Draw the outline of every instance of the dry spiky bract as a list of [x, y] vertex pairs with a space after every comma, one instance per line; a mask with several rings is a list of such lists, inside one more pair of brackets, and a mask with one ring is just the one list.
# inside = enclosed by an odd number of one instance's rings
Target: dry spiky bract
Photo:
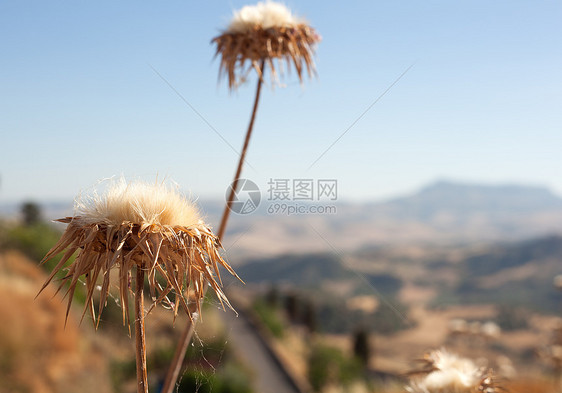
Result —
[[[89, 307], [94, 322], [96, 318], [93, 302], [93, 296], [96, 289], [101, 290], [97, 320], [97, 325], [110, 291], [110, 269], [118, 268], [117, 286], [119, 290], [124, 322], [129, 324], [129, 293], [134, 287], [131, 283], [131, 271], [134, 267], [145, 272], [154, 304], [162, 303], [172, 308], [176, 317], [180, 305], [191, 317], [191, 310], [186, 301], [187, 291], [195, 298], [198, 311], [206, 282], [213, 288], [220, 300], [230, 306], [221, 289], [219, 265], [225, 267], [231, 274], [236, 275], [219, 253], [220, 244], [218, 239], [200, 218], [197, 208], [176, 190], [162, 183], [149, 184], [140, 182], [127, 184], [123, 179], [110, 185], [102, 197], [96, 195], [85, 201], [77, 201], [76, 216], [57, 220], [68, 225], [62, 237], [43, 259], [43, 263], [62, 253], [62, 258], [46, 281], [41, 291], [48, 285], [59, 271], [68, 270], [60, 285], [59, 290], [69, 283], [67, 316], [77, 284], [84, 278], [87, 293], [85, 313]], [[77, 257], [69, 266], [64, 267], [74, 253]]]
[[269, 1], [252, 6], [246, 6], [235, 13], [228, 28], [220, 35], [212, 40], [217, 46], [216, 54], [221, 56], [220, 74], [228, 74], [229, 88], [233, 89], [244, 80], [251, 66], [257, 71], [261, 79], [262, 68], [258, 65], [262, 61], [267, 63], [271, 69], [272, 79], [276, 79], [277, 67], [282, 74], [282, 61], [285, 60], [289, 69], [294, 66], [301, 83], [305, 66], [310, 77], [314, 72], [313, 56], [315, 44], [320, 41], [320, 37], [315, 30], [302, 20], [296, 17], [282, 4]]
[[411, 393], [496, 393], [504, 390], [498, 386], [497, 382], [491, 370], [487, 370], [481, 367], [476, 366], [472, 360], [460, 357], [445, 350], [436, 350], [425, 355], [422, 361], [423, 365], [420, 369], [410, 372], [411, 381], [406, 390]]

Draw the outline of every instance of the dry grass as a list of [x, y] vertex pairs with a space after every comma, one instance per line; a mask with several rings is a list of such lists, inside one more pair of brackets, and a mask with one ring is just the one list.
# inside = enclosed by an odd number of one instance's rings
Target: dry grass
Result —
[[0, 253], [0, 314], [3, 322], [0, 326], [0, 392], [66, 393], [72, 391], [104, 393], [111, 391], [106, 360], [89, 341], [87, 336], [79, 335], [77, 322], [70, 318], [65, 329], [62, 322], [66, 310], [59, 297], [54, 297], [54, 291], [47, 289], [46, 295], [34, 301], [37, 290], [45, 276], [35, 263], [16, 252]]
[[523, 379], [511, 381], [506, 382], [506, 390], [510, 393], [554, 393], [560, 390], [557, 384], [552, 380], [548, 380], [539, 378], [537, 379]]

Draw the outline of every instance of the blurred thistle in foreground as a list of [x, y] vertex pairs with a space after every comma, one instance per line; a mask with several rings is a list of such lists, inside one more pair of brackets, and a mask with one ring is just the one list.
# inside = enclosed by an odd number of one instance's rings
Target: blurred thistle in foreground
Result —
[[460, 357], [444, 350], [437, 350], [427, 354], [420, 361], [423, 363], [421, 368], [408, 373], [411, 379], [410, 385], [405, 389], [411, 393], [491, 393], [506, 391], [497, 385], [497, 381], [491, 369], [487, 369], [477, 366], [472, 360]]
[[314, 74], [314, 64], [313, 59], [314, 47], [321, 39], [314, 29], [307, 24], [304, 20], [293, 15], [290, 10], [282, 4], [268, 1], [251, 6], [246, 6], [235, 12], [229, 25], [223, 33], [212, 40], [217, 45], [216, 54], [221, 56], [220, 74], [227, 74], [230, 90], [236, 87], [244, 81], [252, 66], [261, 78], [263, 74], [263, 63], [266, 62], [270, 67], [273, 81], [275, 82], [278, 68], [281, 74], [283, 70], [282, 61], [286, 61], [288, 68], [294, 67], [302, 83], [304, 67], [310, 77]]
[[[150, 184], [139, 182], [128, 184], [123, 180], [111, 184], [103, 196], [95, 195], [87, 200], [77, 200], [75, 216], [57, 220], [68, 225], [62, 237], [43, 259], [42, 264], [63, 252], [63, 257], [53, 270], [40, 292], [50, 283], [60, 270], [68, 271], [60, 283], [59, 290], [69, 283], [66, 295], [69, 296], [66, 317], [69, 312], [74, 292], [81, 277], [85, 277], [87, 294], [84, 315], [88, 308], [97, 327], [110, 290], [110, 270], [116, 267], [119, 271], [117, 285], [119, 291], [124, 323], [129, 324], [129, 290], [135, 294], [135, 318], [137, 353], [137, 375], [139, 379], [139, 392], [146, 392], [146, 359], [144, 333], [144, 283], [146, 274], [153, 305], [161, 303], [173, 309], [175, 318], [181, 306], [192, 319], [192, 310], [199, 309], [206, 283], [211, 286], [223, 304], [230, 305], [221, 289], [219, 264], [236, 276], [232, 269], [219, 254], [220, 242], [202, 220], [196, 207], [176, 190], [161, 183]], [[93, 303], [93, 295], [99, 280], [102, 282], [97, 322]], [[196, 299], [196, 307], [191, 309], [185, 297], [188, 291]], [[66, 264], [75, 252], [79, 252], [75, 260], [66, 268]], [[136, 273], [135, 290], [131, 287], [133, 268]]]
[[[222, 34], [212, 40], [216, 47], [216, 55], [221, 57], [219, 77], [227, 73], [229, 90], [233, 90], [246, 80], [252, 68], [258, 73], [258, 79], [256, 93], [252, 113], [238, 164], [218, 231], [218, 237], [222, 240], [226, 229], [231, 207], [235, 197], [256, 116], [266, 63], [270, 67], [272, 82], [277, 82], [277, 69], [282, 74], [284, 60], [289, 70], [293, 65], [301, 83], [305, 67], [310, 77], [315, 74], [313, 58], [315, 46], [321, 39], [314, 29], [301, 19], [296, 17], [282, 4], [269, 1], [245, 7], [235, 12], [229, 25]], [[193, 324], [189, 321], [179, 342], [162, 390], [163, 393], [172, 393], [188, 346], [193, 332]]]

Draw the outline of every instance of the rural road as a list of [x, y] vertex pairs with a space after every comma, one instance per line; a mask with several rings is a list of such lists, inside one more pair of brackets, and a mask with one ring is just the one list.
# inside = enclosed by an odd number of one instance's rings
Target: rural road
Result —
[[238, 317], [232, 312], [220, 313], [227, 327], [227, 333], [229, 338], [229, 342], [240, 357], [254, 373], [256, 393], [301, 393], [290, 377], [278, 362], [256, 330], [241, 311]]

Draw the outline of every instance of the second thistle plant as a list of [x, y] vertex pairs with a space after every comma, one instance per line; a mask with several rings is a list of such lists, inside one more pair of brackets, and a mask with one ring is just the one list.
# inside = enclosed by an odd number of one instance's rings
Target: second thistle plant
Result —
[[283, 62], [285, 61], [288, 69], [294, 67], [301, 82], [303, 81], [304, 68], [311, 77], [315, 71], [313, 59], [315, 47], [321, 38], [318, 33], [301, 18], [294, 15], [282, 4], [269, 1], [252, 6], [246, 6], [235, 12], [229, 25], [222, 34], [216, 37], [212, 41], [216, 46], [216, 55], [220, 57], [220, 69], [219, 76], [224, 74], [228, 75], [228, 85], [231, 90], [237, 88], [241, 82], [245, 81], [252, 67], [258, 74], [258, 80], [253, 109], [241, 154], [219, 229], [219, 238], [223, 237], [228, 220], [230, 209], [235, 196], [249, 144], [257, 112], [266, 66], [269, 66], [273, 82], [277, 81], [277, 70], [283, 71]]
[[259, 3], [253, 6], [246, 6], [235, 12], [229, 25], [222, 34], [214, 38], [212, 42], [216, 45], [216, 55], [221, 57], [220, 74], [227, 74], [229, 88], [233, 89], [246, 80], [249, 70], [248, 65], [254, 68], [261, 80], [264, 71], [262, 63], [269, 65], [273, 81], [276, 82], [278, 69], [282, 72], [284, 60], [289, 70], [293, 65], [299, 78], [302, 83], [305, 68], [310, 77], [314, 74], [314, 47], [320, 40], [318, 33], [301, 18], [294, 15], [282, 4], [273, 2]]
[[[240, 157], [220, 224], [218, 234], [219, 239], [223, 238], [226, 228], [233, 200], [234, 200], [250, 140], [257, 112], [266, 66], [269, 65], [273, 82], [277, 81], [278, 70], [282, 75], [284, 61], [289, 69], [294, 67], [300, 81], [302, 82], [305, 70], [311, 76], [315, 73], [313, 59], [315, 46], [321, 39], [318, 33], [302, 19], [293, 15], [289, 9], [282, 4], [270, 1], [245, 7], [235, 12], [229, 25], [221, 34], [213, 39], [212, 43], [216, 44], [216, 56], [220, 57], [220, 75], [227, 74], [229, 89], [233, 90], [246, 80], [250, 72], [253, 68], [258, 76], [257, 88], [252, 113]], [[172, 393], [174, 384], [177, 379], [187, 346], [193, 333], [193, 325], [189, 321], [179, 342], [163, 388], [163, 393]]]

